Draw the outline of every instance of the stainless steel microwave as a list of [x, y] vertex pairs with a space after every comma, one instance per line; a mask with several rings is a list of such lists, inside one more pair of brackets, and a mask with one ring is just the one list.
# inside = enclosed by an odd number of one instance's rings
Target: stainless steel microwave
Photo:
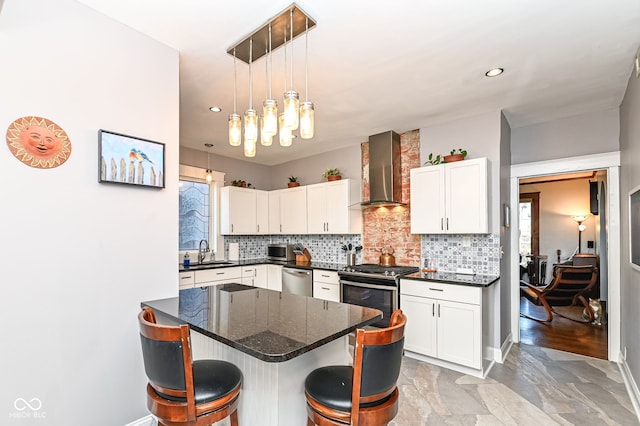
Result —
[[294, 244], [269, 244], [268, 249], [267, 258], [270, 260], [280, 261], [287, 262], [295, 260], [295, 253], [293, 252]]

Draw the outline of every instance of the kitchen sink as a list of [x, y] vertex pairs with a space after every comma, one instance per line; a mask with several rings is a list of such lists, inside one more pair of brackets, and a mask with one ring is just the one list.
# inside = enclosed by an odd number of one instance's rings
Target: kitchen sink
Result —
[[191, 263], [188, 268], [189, 269], [194, 270], [192, 269], [197, 269], [212, 268], [210, 267], [229, 265], [233, 264], [233, 262], [225, 261], [219, 260], [221, 261], [208, 261], [200, 263], [201, 264], [195, 263]]

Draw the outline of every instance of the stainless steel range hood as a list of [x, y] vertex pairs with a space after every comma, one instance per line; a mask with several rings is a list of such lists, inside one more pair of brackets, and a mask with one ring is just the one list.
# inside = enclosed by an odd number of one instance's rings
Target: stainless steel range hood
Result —
[[361, 206], [393, 206], [406, 205], [401, 202], [402, 197], [401, 178], [401, 165], [400, 136], [396, 133], [392, 131], [388, 131], [375, 135], [369, 137], [369, 182], [370, 194], [369, 201], [361, 203]]

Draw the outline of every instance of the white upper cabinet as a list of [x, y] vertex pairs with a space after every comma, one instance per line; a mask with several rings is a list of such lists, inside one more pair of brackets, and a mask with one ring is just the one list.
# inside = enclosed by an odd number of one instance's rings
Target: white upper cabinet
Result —
[[220, 188], [220, 232], [224, 235], [243, 235], [268, 234], [268, 192], [252, 189], [229, 186]]
[[487, 172], [488, 162], [486, 158], [481, 158], [413, 169], [411, 171], [411, 232], [419, 234], [461, 234], [484, 233], [489, 233], [488, 210], [488, 185]]
[[358, 182], [351, 179], [344, 179], [336, 181], [311, 185], [307, 186], [307, 230], [309, 234], [354, 234], [362, 232], [362, 215], [359, 209], [350, 209], [349, 206], [359, 201], [360, 190]]
[[270, 191], [268, 196], [269, 214], [269, 234], [307, 234], [307, 186], [299, 186], [299, 187]]

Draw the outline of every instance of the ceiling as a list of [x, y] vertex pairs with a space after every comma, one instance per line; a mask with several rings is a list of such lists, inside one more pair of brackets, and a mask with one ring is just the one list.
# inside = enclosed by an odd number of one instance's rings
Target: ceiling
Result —
[[[226, 50], [292, 4], [289, 0], [243, 0], [228, 2], [204, 0], [78, 0], [87, 5], [180, 51], [180, 145], [205, 151], [204, 143], [213, 143], [212, 153], [271, 166], [366, 141], [369, 135], [388, 130], [402, 132], [501, 109], [513, 128], [620, 106], [640, 42], [640, 0], [550, 0], [420, 1], [356, 0], [300, 0], [295, 3], [318, 23], [308, 34], [309, 97], [316, 105], [316, 130], [313, 140], [296, 139], [292, 147], [259, 147], [255, 159], [245, 159], [242, 148], [228, 145], [227, 118], [233, 111], [233, 59]], [[305, 36], [293, 41], [294, 86], [304, 101], [304, 76]], [[264, 56], [253, 64], [253, 107], [259, 110], [266, 94], [266, 69]], [[248, 106], [249, 66], [237, 61], [237, 111], [241, 114]], [[273, 92], [281, 107], [285, 81], [283, 48], [273, 52]], [[494, 66], [506, 69], [500, 77], [487, 78], [483, 74]], [[207, 109], [214, 105], [222, 106], [222, 113], [212, 113]]]

